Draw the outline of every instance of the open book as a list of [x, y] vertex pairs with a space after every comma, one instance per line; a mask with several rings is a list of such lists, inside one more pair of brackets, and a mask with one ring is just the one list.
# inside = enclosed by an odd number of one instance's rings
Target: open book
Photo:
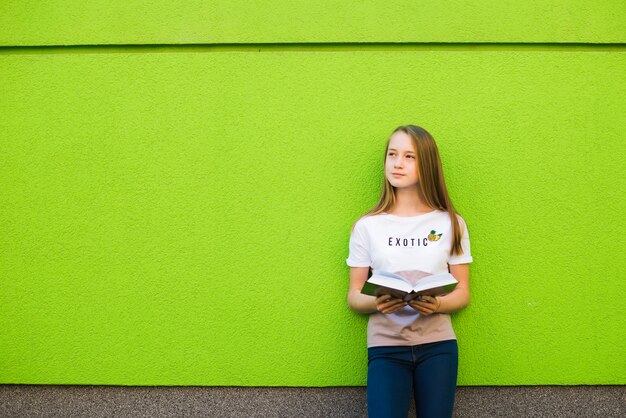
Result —
[[381, 271], [378, 271], [367, 280], [360, 293], [375, 296], [382, 294], [386, 294], [409, 301], [420, 296], [425, 295], [435, 296], [451, 292], [459, 282], [449, 273], [444, 273], [432, 275], [427, 275], [417, 279], [413, 279], [401, 276], [393, 273]]

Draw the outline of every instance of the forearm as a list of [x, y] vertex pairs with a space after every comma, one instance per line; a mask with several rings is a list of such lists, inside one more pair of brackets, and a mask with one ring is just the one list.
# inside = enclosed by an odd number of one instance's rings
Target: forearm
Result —
[[470, 294], [468, 289], [462, 288], [458, 288], [450, 293], [444, 296], [438, 296], [440, 303], [437, 313], [451, 313], [459, 311], [469, 305], [470, 301]]
[[347, 301], [349, 307], [352, 311], [365, 314], [370, 313], [377, 312], [376, 301], [375, 303], [376, 298], [373, 296], [371, 296], [360, 293], [360, 291], [353, 289], [348, 292], [348, 296]]

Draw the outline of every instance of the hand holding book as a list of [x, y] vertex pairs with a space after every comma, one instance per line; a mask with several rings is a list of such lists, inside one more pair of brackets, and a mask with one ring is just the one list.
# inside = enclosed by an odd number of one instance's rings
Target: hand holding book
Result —
[[398, 298], [392, 297], [386, 294], [382, 294], [376, 298], [376, 309], [381, 313], [385, 314], [390, 314], [406, 306], [407, 306], [408, 302]]
[[419, 297], [410, 301], [409, 305], [417, 311], [421, 315], [426, 316], [431, 314], [436, 313], [441, 305], [441, 301], [439, 297], [435, 296], [424, 296], [423, 298]]

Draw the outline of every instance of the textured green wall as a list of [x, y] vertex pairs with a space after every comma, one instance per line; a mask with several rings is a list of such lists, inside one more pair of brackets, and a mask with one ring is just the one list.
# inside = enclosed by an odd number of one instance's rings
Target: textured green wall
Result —
[[378, 0], [326, 1], [196, 0], [175, 1], [167, 0], [111, 0], [106, 3], [80, 0], [3, 0], [0, 4], [0, 34], [0, 45], [149, 44], [222, 43], [397, 42], [555, 42], [623, 43], [626, 39], [626, 10], [623, 0], [505, 0]]
[[[530, 50], [514, 46], [483, 51], [460, 47], [416, 50], [333, 50], [321, 46], [316, 50], [214, 51], [210, 49], [161, 51], [148, 49], [108, 50], [0, 50], [0, 383], [159, 385], [243, 385], [314, 386], [366, 384], [365, 317], [349, 311], [344, 300], [348, 286], [347, 247], [351, 223], [375, 202], [379, 190], [382, 146], [393, 127], [413, 122], [428, 128], [439, 142], [450, 193], [470, 227], [472, 242], [472, 305], [452, 317], [460, 348], [459, 385], [626, 384], [624, 313], [624, 198], [625, 54], [619, 45], [612, 52], [581, 48]], [[46, 37], [25, 24], [23, 34]], [[69, 33], [81, 44], [86, 33]]]

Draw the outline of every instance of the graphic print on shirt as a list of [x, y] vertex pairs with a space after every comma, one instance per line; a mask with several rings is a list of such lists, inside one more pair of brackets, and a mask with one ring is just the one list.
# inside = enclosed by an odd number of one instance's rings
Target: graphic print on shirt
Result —
[[387, 240], [387, 245], [390, 247], [403, 247], [407, 248], [418, 247], [425, 247], [434, 242], [439, 241], [443, 234], [441, 233], [437, 234], [435, 230], [431, 230], [429, 234], [425, 237], [409, 238], [403, 238], [399, 237], [389, 236]]
[[438, 234], [437, 235], [435, 230], [431, 230], [431, 232], [427, 237], [429, 241], [438, 241], [441, 237], [443, 235], [442, 233]]

